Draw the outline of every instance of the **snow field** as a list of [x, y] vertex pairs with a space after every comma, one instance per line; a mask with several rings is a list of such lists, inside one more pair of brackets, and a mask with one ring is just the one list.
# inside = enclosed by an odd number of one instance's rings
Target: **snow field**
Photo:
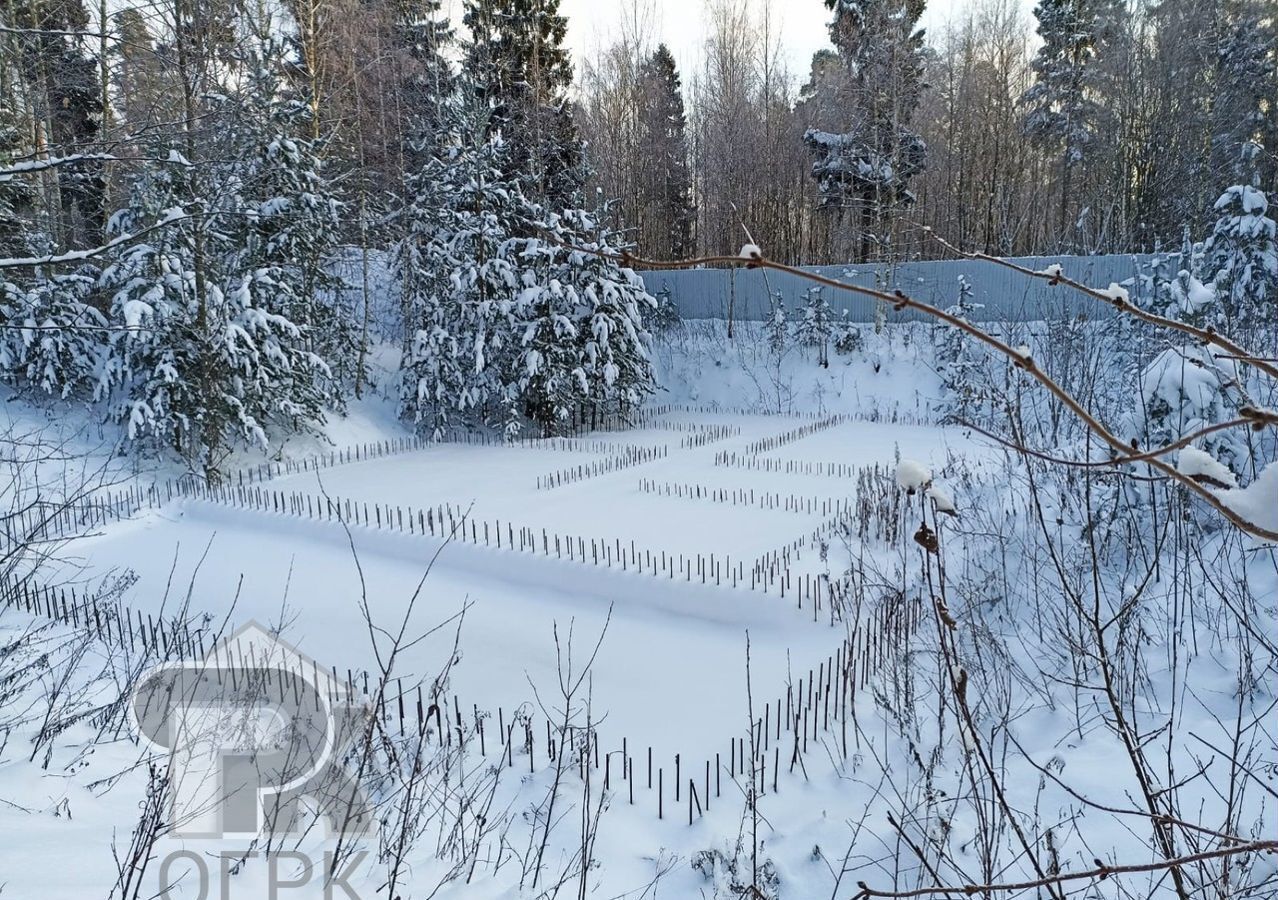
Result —
[[[359, 608], [363, 597], [380, 627], [396, 626], [412, 604], [411, 647], [401, 658], [399, 677], [409, 685], [433, 679], [459, 647], [448, 688], [452, 706], [509, 722], [517, 709], [543, 717], [553, 703], [562, 653], [582, 665], [603, 635], [590, 684], [602, 744], [662, 763], [702, 766], [743, 752], [737, 737], [746, 732], [745, 645], [748, 632], [756, 703], [774, 742], [787, 733], [815, 737], [841, 719], [837, 707], [872, 668], [867, 653], [889, 653], [906, 626], [898, 615], [885, 639], [882, 622], [851, 632], [838, 622], [820, 585], [813, 537], [829, 534], [836, 512], [846, 516], [856, 489], [854, 479], [717, 466], [717, 455], [763, 449], [810, 457], [835, 455], [830, 445], [803, 454], [808, 441], [863, 434], [845, 465], [884, 471], [903, 438], [914, 455], [943, 464], [948, 439], [933, 430], [815, 417], [714, 414], [675, 410], [634, 430], [512, 445], [437, 444], [357, 461], [310, 468], [205, 497], [181, 496], [76, 544], [70, 565], [86, 584], [127, 568], [138, 576], [129, 601], [156, 618], [177, 613], [281, 627], [284, 638], [324, 666], [356, 672], [374, 668], [370, 637]], [[664, 455], [557, 487], [539, 487], [538, 478], [553, 467], [592, 467], [636, 447], [659, 447]], [[452, 528], [469, 529], [467, 538], [444, 542], [440, 510]], [[813, 719], [792, 723], [802, 687]], [[563, 532], [590, 537], [573, 549], [552, 536]], [[348, 525], [320, 512], [320, 503], [334, 502]], [[734, 588], [726, 572], [728, 566], [741, 577]], [[507, 535], [497, 547], [498, 522]]]

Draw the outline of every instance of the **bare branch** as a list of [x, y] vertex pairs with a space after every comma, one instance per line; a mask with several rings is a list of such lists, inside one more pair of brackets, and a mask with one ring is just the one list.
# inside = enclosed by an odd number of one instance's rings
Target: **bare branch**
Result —
[[1278, 366], [1275, 361], [1251, 353], [1227, 337], [1209, 328], [1201, 328], [1141, 309], [1126, 299], [1078, 282], [1060, 272], [1034, 270], [1005, 258], [960, 249], [939, 236], [927, 226], [921, 226], [923, 230], [944, 247], [964, 258], [994, 263], [1029, 277], [1046, 281], [1052, 286], [1062, 284], [1148, 323], [1195, 337], [1204, 344], [1214, 344], [1229, 352], [1229, 358], [1252, 364], [1273, 378], [1278, 378]]
[[36, 257], [14, 258], [0, 258], [0, 271], [17, 268], [32, 268], [40, 266], [72, 262], [83, 262], [94, 258], [121, 246], [127, 245], [160, 229], [179, 224], [197, 218], [192, 215], [182, 215], [164, 219], [135, 233], [122, 235], [102, 245], [92, 248]]
[[[758, 253], [748, 256], [715, 256], [673, 261], [649, 260], [626, 253], [614, 254], [592, 248], [567, 245], [548, 235], [546, 240], [570, 250], [615, 260], [626, 266], [662, 270], [688, 269], [710, 264], [775, 270], [827, 287], [868, 297], [893, 306], [897, 310], [912, 309], [963, 331], [1004, 356], [1038, 382], [1062, 403], [1121, 458], [1141, 457], [1135, 449], [1112, 432], [1056, 381], [1040, 369], [1029, 353], [1014, 348], [963, 319], [929, 304], [916, 300], [899, 290], [892, 293], [848, 283], [796, 267], [772, 261]], [[1155, 456], [1142, 458], [1148, 465], [1181, 484], [1239, 529], [1253, 536], [1267, 541], [1278, 542], [1278, 533], [1249, 520], [1236, 512], [1205, 486]], [[1278, 415], [1249, 408], [1243, 412], [1248, 413], [1253, 429], [1278, 423]], [[1231, 341], [1223, 341], [1212, 332], [1195, 329], [1194, 333], [1201, 334], [1218, 345], [1251, 359], [1251, 355]], [[1134, 311], [1134, 307], [1125, 302], [1124, 309]], [[1093, 296], [1110, 299], [1098, 291]]]
[[877, 890], [862, 882], [857, 885], [862, 889], [854, 896], [854, 900], [869, 898], [892, 898], [896, 900], [945, 894], [981, 895], [1029, 890], [1073, 881], [1099, 879], [1103, 880], [1115, 875], [1157, 872], [1205, 861], [1248, 853], [1271, 852], [1278, 851], [1278, 840], [1261, 840], [1144, 864], [1106, 866], [1102, 864], [1093, 869], [1070, 873], [1065, 873], [1029, 881], [979, 885], [934, 886], [902, 891]]

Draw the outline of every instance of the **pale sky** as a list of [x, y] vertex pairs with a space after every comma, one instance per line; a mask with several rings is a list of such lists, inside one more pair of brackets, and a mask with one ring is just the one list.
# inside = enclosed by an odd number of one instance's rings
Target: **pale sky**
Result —
[[[560, 0], [560, 12], [568, 18], [568, 40], [578, 75], [583, 61], [594, 57], [599, 48], [612, 43], [620, 33], [623, 19], [636, 5], [649, 10], [654, 19], [653, 33], [670, 47], [686, 87], [690, 73], [699, 67], [699, 52], [706, 26], [704, 20], [707, 0]], [[796, 82], [800, 84], [807, 79], [811, 57], [818, 49], [829, 46], [827, 25], [831, 15], [822, 0], [748, 0], [761, 17], [765, 8], [770, 13], [772, 27], [778, 29], [784, 60]], [[960, 15], [972, 0], [928, 0], [921, 23], [928, 32], [934, 34]], [[455, 29], [461, 30], [461, 0], [444, 0], [442, 7]], [[1031, 23], [1034, 0], [1016, 0]]]
[[[812, 53], [829, 45], [827, 25], [831, 15], [822, 0], [751, 0], [761, 16], [764, 9], [769, 10], [774, 27], [778, 28], [786, 62], [794, 78], [800, 82], [806, 78]], [[561, 11], [569, 20], [568, 41], [579, 69], [581, 59], [592, 57], [599, 46], [610, 44], [620, 30], [622, 18], [634, 5], [632, 0], [561, 0]], [[686, 85], [688, 73], [698, 64], [698, 52], [705, 29], [704, 18], [705, 0], [638, 0], [651, 8], [656, 21], [654, 31], [671, 48]], [[930, 31], [940, 29], [967, 5], [968, 0], [929, 0], [921, 24]], [[1033, 5], [1032, 0], [1021, 0], [1028, 14]]]

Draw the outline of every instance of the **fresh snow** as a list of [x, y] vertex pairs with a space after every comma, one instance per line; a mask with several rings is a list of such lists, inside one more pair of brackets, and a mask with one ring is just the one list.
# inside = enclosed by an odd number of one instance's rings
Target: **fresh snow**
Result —
[[1246, 521], [1271, 531], [1278, 532], [1278, 462], [1270, 462], [1252, 482], [1245, 487], [1218, 492], [1219, 499]]
[[926, 485], [932, 480], [932, 473], [924, 464], [911, 459], [901, 459], [896, 468], [896, 479], [898, 486], [912, 494]]
[[1218, 487], [1235, 487], [1237, 482], [1234, 473], [1208, 453], [1192, 446], [1188, 446], [1180, 449], [1177, 461], [1177, 471], [1186, 477]]
[[1125, 303], [1129, 301], [1129, 293], [1127, 289], [1115, 282], [1111, 282], [1107, 288], [1100, 291], [1101, 294], [1110, 300]]
[[952, 515], [958, 515], [958, 510], [950, 494], [943, 488], [938, 485], [934, 484], [926, 490], [925, 495], [932, 500], [936, 510], [941, 513]]
[[[1046, 822], [1077, 815], [1079, 794], [1119, 805], [1141, 789], [1106, 727], [1078, 728], [1069, 697], [1054, 680], [1073, 665], [1052, 629], [1037, 637], [1035, 594], [1057, 578], [1018, 547], [1035, 529], [1018, 463], [959, 428], [938, 426], [932, 410], [942, 388], [927, 366], [923, 329], [867, 333], [863, 349], [818, 367], [812, 348], [795, 347], [779, 361], [767, 354], [764, 327], [742, 323], [735, 342], [717, 324], [689, 323], [654, 346], [662, 407], [631, 428], [509, 444], [447, 443], [256, 480], [247, 489], [418, 511], [445, 505], [473, 521], [580, 535], [644, 553], [756, 560], [787, 552], [792, 582], [829, 586], [848, 572], [865, 572], [866, 606], [898, 616], [922, 603], [922, 622], [901, 655], [858, 694], [845, 758], [838, 729], [820, 730], [791, 773], [789, 733], [771, 747], [782, 768], [760, 797], [763, 855], [775, 865], [786, 896], [831, 896], [845, 852], [895, 839], [886, 817], [917, 806], [949, 817], [956, 841], [977, 840], [980, 826], [963, 800], [926, 801], [922, 779], [900, 799], [880, 789], [920, 752], [938, 753], [933, 786], [958, 798], [967, 785], [957, 752], [976, 745], [967, 728], [917, 713], [909, 737], [897, 733], [894, 716], [937, 703], [936, 630], [926, 586], [916, 582], [918, 511], [945, 513], [944, 544], [949, 611], [964, 641], [997, 624], [997, 669], [1019, 679], [1005, 684], [968, 658], [955, 671], [980, 684], [980, 723], [996, 722], [999, 691], [1010, 691], [1019, 750], [1003, 757], [1004, 784], [1016, 801], [1037, 804]], [[708, 848], [727, 852], [741, 825], [745, 783], [729, 774], [727, 754], [747, 732], [746, 641], [755, 711], [797, 689], [863, 620], [798, 606], [795, 597], [582, 562], [421, 535], [203, 499], [175, 498], [121, 520], [98, 523], [41, 575], [86, 590], [124, 574], [124, 600], [145, 620], [187, 606], [197, 621], [262, 622], [326, 666], [359, 671], [377, 664], [358, 605], [363, 597], [381, 626], [395, 625], [429, 566], [398, 672], [407, 684], [430, 679], [451, 659], [446, 694], [489, 724], [528, 713], [540, 729], [532, 760], [516, 746], [494, 807], [512, 813], [512, 837], [522, 838], [554, 775], [544, 755], [544, 708], [555, 706], [561, 652], [570, 631], [576, 660], [604, 636], [589, 682], [601, 753], [612, 760], [610, 798], [601, 828], [590, 897], [641, 896], [659, 870], [665, 896], [710, 896], [713, 886], [691, 862]], [[138, 748], [124, 740], [99, 743], [88, 719], [60, 734], [49, 771], [10, 753], [0, 771], [0, 824], [19, 851], [0, 858], [0, 880], [15, 897], [100, 897], [147, 788]], [[378, 347], [367, 395], [313, 435], [296, 435], [272, 448], [285, 459], [310, 459], [346, 447], [408, 436], [397, 415], [396, 348]], [[1225, 747], [1241, 657], [1223, 640], [1193, 660], [1194, 683], [1204, 702], [1182, 708], [1176, 729]], [[1088, 810], [1086, 842], [1063, 835], [1062, 866], [1085, 869], [1093, 857], [1142, 860], [1149, 846], [1131, 835], [1131, 817]], [[181, 474], [179, 469], [132, 470], [140, 461], [93, 442], [94, 423], [63, 416], [59, 444], [114, 466], [99, 495]], [[1210, 348], [1180, 349], [1159, 362], [1150, 399], [1183, 401], [1186, 372], [1229, 372]], [[1278, 464], [1244, 487], [1216, 491], [1240, 516], [1277, 529]], [[521, 897], [516, 867], [444, 886], [439, 900]], [[1068, 547], [1088, 525], [1074, 495], [1042, 492], [1051, 534]], [[1106, 569], [1103, 594], [1159, 611], [1173, 608], [1174, 577], [1136, 590]], [[1183, 689], [1185, 668], [1169, 671], [1153, 615], [1147, 700], [1159, 703]], [[545, 489], [537, 480], [633, 452], [666, 449], [649, 461]], [[1231, 471], [1206, 449], [1184, 448], [1176, 460], [1181, 471], [1235, 485]], [[687, 779], [701, 786], [718, 753], [723, 791], [687, 825]], [[231, 897], [267, 895], [268, 865], [251, 858], [231, 881]], [[413, 897], [447, 872], [431, 845], [412, 856]], [[1182, 808], [1221, 812], [1211, 784], [1199, 779], [1180, 786]], [[1238, 561], [1260, 595], [1278, 589], [1262, 553]], [[848, 503], [848, 531], [828, 530], [828, 517], [795, 502]], [[892, 883], [854, 851], [843, 882]], [[1177, 741], [1166, 766], [1193, 772], [1206, 751]], [[44, 425], [27, 403], [4, 404], [16, 431]], [[645, 779], [648, 748], [666, 789], [663, 819]], [[385, 874], [371, 861], [356, 876], [361, 896], [375, 896]], [[31, 628], [38, 620], [9, 611], [0, 620], [5, 635]], [[622, 746], [631, 755], [635, 805], [618, 773]], [[1206, 549], [1230, 553], [1219, 532], [1193, 532]], [[915, 682], [909, 701], [891, 685], [907, 664]], [[225, 468], [260, 464], [260, 454], [238, 449]], [[575, 850], [567, 828], [548, 851], [563, 859]], [[1242, 816], [1249, 828], [1263, 812], [1249, 793]], [[573, 774], [568, 820], [579, 814], [580, 780]], [[8, 743], [26, 747], [39, 727], [32, 722]], [[996, 533], [1009, 535], [1005, 556], [988, 552]], [[1141, 699], [1136, 706], [1143, 728], [1158, 720]], [[199, 900], [190, 878], [171, 897]], [[672, 798], [677, 753], [685, 794]], [[880, 539], [880, 527], [896, 528], [898, 545]], [[716, 497], [662, 492], [693, 486]], [[192, 845], [163, 837], [160, 852]], [[227, 844], [208, 840], [199, 851], [213, 855]], [[92, 689], [108, 699], [113, 685], [105, 678]], [[478, 773], [493, 763], [490, 755], [471, 760]], [[76, 846], [77, 866], [65, 865], [66, 846]], [[865, 817], [854, 840], [848, 817]]]

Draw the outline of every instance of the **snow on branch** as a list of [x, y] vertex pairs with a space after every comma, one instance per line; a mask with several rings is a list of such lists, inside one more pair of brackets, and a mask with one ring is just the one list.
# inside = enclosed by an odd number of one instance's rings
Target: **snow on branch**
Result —
[[1009, 259], [979, 252], [962, 250], [938, 235], [930, 228], [922, 229], [949, 251], [963, 258], [994, 263], [1029, 277], [1045, 280], [1052, 285], [1063, 285], [1112, 306], [1119, 311], [1132, 315], [1148, 323], [1192, 336], [1205, 344], [1216, 344], [1238, 360], [1252, 365], [1272, 378], [1278, 379], [1278, 364], [1271, 360], [1250, 352], [1230, 339], [1209, 328], [1202, 328], [1145, 310], [1131, 303], [1127, 291], [1118, 285], [1112, 284], [1106, 289], [1093, 288], [1066, 276], [1058, 263], [1041, 270], [1034, 270]]
[[14, 163], [0, 168], [0, 183], [7, 183], [19, 176], [32, 174], [60, 167], [66, 165], [89, 162], [96, 162], [119, 161], [120, 158], [112, 154], [96, 153], [94, 154], [76, 154], [60, 157], [51, 157]]
[[120, 246], [128, 244], [162, 228], [169, 227], [196, 217], [182, 213], [167, 216], [156, 223], [133, 234], [123, 234], [97, 247], [33, 257], [0, 258], [0, 271], [19, 268], [31, 268], [46, 265], [87, 261], [110, 251]]

